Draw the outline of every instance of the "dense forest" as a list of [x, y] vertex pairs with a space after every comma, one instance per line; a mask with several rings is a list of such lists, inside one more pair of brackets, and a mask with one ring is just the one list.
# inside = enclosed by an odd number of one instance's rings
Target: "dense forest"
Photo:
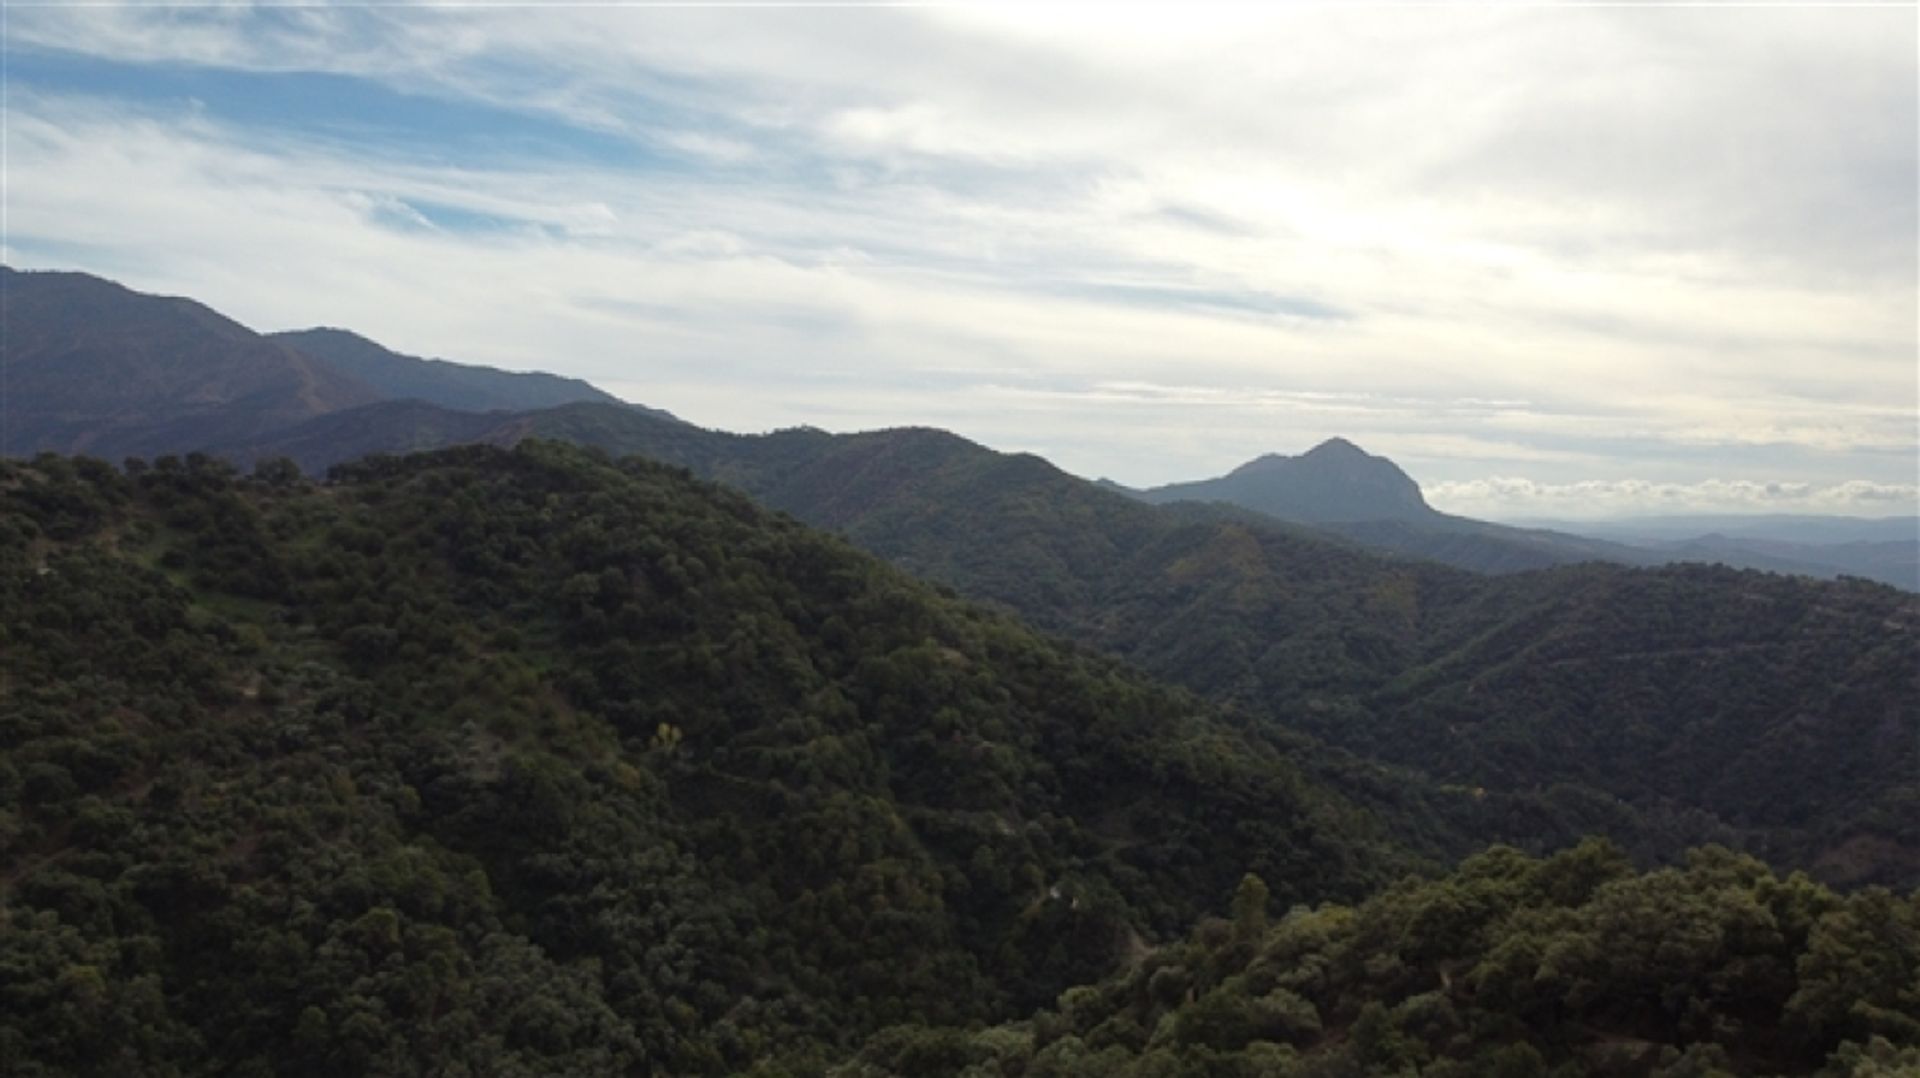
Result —
[[1528, 806], [1516, 832], [1552, 838], [1605, 831], [1643, 858], [1670, 858], [1700, 841], [1725, 841], [1836, 883], [1920, 884], [1920, 597], [1862, 580], [1825, 581], [1694, 564], [1641, 570], [1592, 563], [1497, 578], [1391, 558], [1250, 512], [1221, 506], [1150, 507], [1065, 474], [1036, 456], [996, 453], [945, 432], [911, 429], [844, 436], [800, 429], [756, 437], [720, 434], [587, 404], [545, 412], [532, 431], [676, 462], [849, 539], [919, 576], [935, 580], [1272, 724]]
[[356, 463], [321, 484], [274, 460], [244, 476], [207, 455], [110, 465], [49, 455], [0, 467], [0, 998], [0, 1057], [18, 1074], [972, 1073], [976, 1074], [1743, 1073], [1893, 1073], [1911, 1064], [1920, 951], [1913, 901], [1875, 888], [1844, 896], [1721, 850], [1638, 876], [1620, 852], [1593, 843], [1542, 862], [1496, 848], [1437, 878], [1441, 860], [1537, 823], [1531, 802], [1398, 773], [1176, 690], [904, 575], [869, 556], [671, 467], [534, 441]]
[[[530, 441], [514, 451], [476, 448], [355, 465], [324, 486], [275, 461], [244, 477], [205, 455], [128, 466], [50, 456], [0, 466], [0, 671], [0, 881], [5, 893], [0, 1054], [30, 1073], [492, 1073], [731, 1072], [776, 1061], [806, 1073], [865, 1033], [895, 1023], [1005, 1020], [1105, 972], [1149, 939], [1180, 931], [1251, 868], [1288, 901], [1354, 900], [1427, 860], [1413, 847], [1446, 811], [1412, 804], [1398, 827], [1295, 763], [1300, 740], [1271, 737], [1099, 657], [1040, 638], [1006, 616], [959, 603], [842, 544], [662, 466]], [[1339, 769], [1355, 790], [1391, 788], [1392, 774], [1348, 760]], [[1482, 806], [1451, 795], [1463, 820]]]

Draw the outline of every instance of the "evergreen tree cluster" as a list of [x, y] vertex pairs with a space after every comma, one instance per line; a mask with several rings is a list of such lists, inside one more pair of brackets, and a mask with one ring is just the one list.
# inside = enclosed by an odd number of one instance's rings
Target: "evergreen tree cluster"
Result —
[[844, 1078], [911, 1075], [1023, 1078], [1359, 1078], [1363, 1076], [1549, 1078], [1704, 1078], [1741, 1075], [1893, 1076], [1920, 1073], [1920, 892], [1903, 898], [1878, 887], [1842, 896], [1798, 873], [1782, 878], [1751, 857], [1708, 846], [1690, 853], [1684, 866], [1636, 874], [1622, 850], [1592, 839], [1546, 859], [1532, 859], [1508, 847], [1491, 847], [1440, 879], [1403, 881], [1358, 905], [1297, 906], [1270, 924], [1266, 886], [1252, 875], [1234, 892], [1232, 919], [1203, 919], [1185, 941], [1154, 950], [1109, 979], [1071, 989], [1029, 1020], [972, 1030], [902, 1026], [877, 1033], [838, 1074]]

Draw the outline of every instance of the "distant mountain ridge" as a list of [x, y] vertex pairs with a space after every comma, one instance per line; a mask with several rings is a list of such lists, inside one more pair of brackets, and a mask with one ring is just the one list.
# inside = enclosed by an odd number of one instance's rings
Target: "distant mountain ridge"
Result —
[[1891, 584], [1909, 591], [1920, 591], [1920, 519], [1913, 516], [1866, 518], [1776, 515], [1650, 517], [1600, 521], [1538, 522], [1540, 526], [1642, 548], [1676, 558], [1712, 561], [1818, 576], [1851, 575]]
[[48, 449], [107, 457], [170, 452], [186, 442], [242, 441], [325, 414], [377, 401], [380, 394], [365, 383], [287, 345], [261, 337], [234, 321], [190, 299], [142, 294], [101, 279], [78, 273], [24, 272], [0, 266], [0, 318], [8, 329], [0, 356], [7, 392], [0, 406], [0, 453], [23, 454]]
[[[26, 272], [0, 267], [0, 304], [10, 332], [0, 358], [9, 389], [0, 407], [0, 453], [83, 452], [110, 460], [202, 450], [246, 462], [273, 455], [288, 455], [311, 473], [371, 452], [406, 452], [465, 442], [508, 445], [532, 433], [599, 444], [629, 441], [621, 423], [580, 407], [600, 405], [679, 425], [669, 412], [620, 401], [586, 382], [539, 372], [511, 372], [401, 354], [345, 329], [320, 328], [261, 335], [191, 300], [141, 294], [87, 274]], [[1392, 461], [1336, 437], [1296, 457], [1267, 453], [1218, 478], [1137, 490], [1102, 480], [1101, 485], [1157, 505], [1185, 501], [1229, 503], [1385, 552], [1493, 574], [1597, 560], [1644, 566], [1691, 559], [1821, 577], [1853, 574], [1920, 591], [1920, 538], [1860, 546], [1797, 546], [1695, 535], [1657, 541], [1490, 523], [1444, 514], [1427, 505], [1417, 483]]]
[[[88, 274], [0, 269], [0, 316], [7, 328], [0, 359], [7, 395], [0, 402], [0, 454], [24, 455], [47, 450], [113, 459], [204, 451], [234, 452], [280, 437], [312, 420], [409, 399], [460, 414], [535, 410], [583, 401], [632, 408], [585, 382], [543, 373], [519, 373], [405, 356], [345, 330], [320, 329], [263, 335], [193, 300], [142, 293]], [[382, 408], [349, 425], [368, 432], [377, 418], [391, 428], [380, 440], [383, 452], [427, 447], [449, 428], [472, 426], [412, 409]], [[414, 421], [428, 422], [429, 431], [405, 433]], [[644, 409], [657, 418], [677, 422], [668, 412]]]

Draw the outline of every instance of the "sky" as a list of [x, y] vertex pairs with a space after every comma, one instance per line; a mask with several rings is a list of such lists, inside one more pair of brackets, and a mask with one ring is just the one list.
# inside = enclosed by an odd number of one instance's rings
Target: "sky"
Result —
[[1219, 474], [1261, 453], [1297, 453], [1335, 435], [1396, 460], [1442, 509], [1496, 519], [1742, 511], [1887, 515], [1920, 512], [1919, 13], [1914, 6], [1018, 5], [905, 6], [369, 5], [34, 6], [5, 6], [3, 260], [19, 268], [82, 269], [143, 290], [191, 296], [259, 330], [342, 325], [406, 353], [581, 376], [621, 396], [720, 429], [943, 427], [998, 449], [1038, 452], [1069, 471], [1143, 486]]

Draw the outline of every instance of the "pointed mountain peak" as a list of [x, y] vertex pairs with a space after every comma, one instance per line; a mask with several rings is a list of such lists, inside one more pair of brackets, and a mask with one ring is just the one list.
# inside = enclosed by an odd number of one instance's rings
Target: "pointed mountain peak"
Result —
[[311, 340], [328, 339], [359, 344], [374, 347], [384, 347], [363, 335], [348, 329], [332, 326], [316, 326], [305, 329], [275, 332], [269, 335], [286, 340], [293, 341], [302, 339]]
[[1381, 461], [1391, 466], [1391, 462], [1368, 453], [1353, 442], [1341, 437], [1333, 437], [1296, 456], [1279, 453], [1267, 453], [1251, 460], [1233, 470], [1230, 475], [1256, 474], [1278, 470], [1290, 470], [1305, 466], [1315, 467], [1345, 463], [1364, 464], [1368, 462]]
[[1414, 480], [1388, 458], [1370, 454], [1348, 439], [1333, 437], [1298, 456], [1267, 454], [1248, 462], [1221, 478], [1162, 487], [1144, 493], [1150, 501], [1195, 500], [1227, 501], [1284, 519], [1309, 523], [1326, 523], [1423, 519], [1433, 515]]
[[1368, 458], [1372, 456], [1360, 447], [1347, 439], [1338, 436], [1327, 439], [1302, 455], [1302, 459], [1351, 457], [1352, 458]]

